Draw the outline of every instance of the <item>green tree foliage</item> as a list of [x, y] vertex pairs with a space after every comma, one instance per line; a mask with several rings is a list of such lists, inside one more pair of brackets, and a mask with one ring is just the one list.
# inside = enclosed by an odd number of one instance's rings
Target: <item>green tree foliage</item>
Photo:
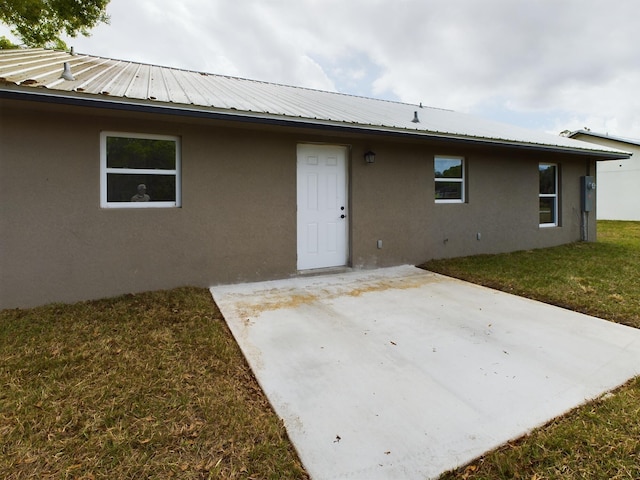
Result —
[[4, 36], [0, 37], [0, 50], [5, 49], [13, 49], [18, 48], [18, 46], [12, 43], [9, 39]]
[[109, 18], [105, 11], [109, 0], [0, 0], [0, 21], [11, 27], [12, 33], [19, 37], [27, 46], [35, 47], [52, 46], [63, 46], [64, 44], [60, 38], [63, 33], [73, 38], [79, 34], [88, 36], [91, 29], [100, 23], [109, 23]]

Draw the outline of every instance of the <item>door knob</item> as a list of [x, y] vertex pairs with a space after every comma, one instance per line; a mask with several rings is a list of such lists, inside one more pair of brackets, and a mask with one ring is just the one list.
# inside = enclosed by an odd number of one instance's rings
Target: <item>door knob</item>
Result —
[[345, 216], [343, 213], [340, 218], [343, 219], [345, 218]]

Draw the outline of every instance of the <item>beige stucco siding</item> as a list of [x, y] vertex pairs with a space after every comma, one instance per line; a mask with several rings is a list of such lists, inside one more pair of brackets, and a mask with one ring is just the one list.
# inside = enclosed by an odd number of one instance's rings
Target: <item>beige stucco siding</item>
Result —
[[[10, 111], [5, 110], [2, 133], [2, 215], [1, 290], [3, 301], [9, 299], [8, 306], [75, 300], [184, 285], [203, 285], [287, 275], [295, 268], [296, 231], [290, 227], [295, 223], [295, 142], [283, 142], [269, 134], [189, 125], [169, 125], [158, 122], [96, 116], [62, 116], [56, 113]], [[99, 197], [100, 174], [99, 137], [101, 130], [179, 135], [182, 140], [182, 207], [166, 209], [101, 209]]]
[[[359, 161], [360, 153], [354, 149], [353, 192], [354, 266], [386, 265], [421, 262], [428, 259], [539, 248], [580, 240], [579, 177], [594, 167], [592, 163], [554, 155], [526, 154], [509, 152], [493, 153], [481, 150], [419, 145], [404, 147], [391, 143], [377, 149], [376, 165], [365, 165]], [[433, 161], [434, 155], [463, 155], [467, 165], [467, 202], [460, 204], [439, 204], [434, 201]], [[561, 174], [560, 228], [539, 228], [538, 223], [538, 162], [558, 162]], [[589, 225], [590, 239], [595, 239], [595, 220]], [[383, 239], [383, 250], [377, 250], [376, 239]]]
[[[357, 269], [420, 262], [434, 258], [544, 247], [580, 240], [579, 177], [593, 166], [581, 158], [522, 153], [515, 150], [466, 147], [376, 136], [221, 123], [208, 120], [9, 101], [2, 101], [0, 139], [2, 147], [0, 182], [0, 308], [25, 307], [52, 302], [68, 302], [185, 285], [209, 286], [215, 284], [281, 278], [296, 275], [296, 145], [315, 142], [348, 146], [350, 264]], [[104, 209], [100, 207], [100, 134], [103, 130], [180, 136], [182, 207], [166, 209]], [[436, 204], [434, 200], [433, 155], [464, 155], [467, 169], [467, 202], [463, 204]], [[542, 229], [538, 227], [538, 161], [558, 161], [561, 171], [561, 227]], [[376, 151], [376, 163], [368, 166], [362, 159], [367, 149]], [[595, 239], [595, 220], [590, 225], [590, 238]]]

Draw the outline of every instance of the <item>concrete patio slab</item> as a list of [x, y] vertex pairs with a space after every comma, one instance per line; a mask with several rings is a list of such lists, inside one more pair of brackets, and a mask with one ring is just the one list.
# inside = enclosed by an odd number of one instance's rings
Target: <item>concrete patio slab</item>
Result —
[[305, 467], [313, 479], [433, 479], [443, 472], [468, 462], [487, 451], [521, 435], [576, 406], [594, 398], [640, 374], [640, 331], [635, 329], [428, 272], [409, 266], [250, 284], [213, 287], [211, 291], [260, 384], [285, 425]]

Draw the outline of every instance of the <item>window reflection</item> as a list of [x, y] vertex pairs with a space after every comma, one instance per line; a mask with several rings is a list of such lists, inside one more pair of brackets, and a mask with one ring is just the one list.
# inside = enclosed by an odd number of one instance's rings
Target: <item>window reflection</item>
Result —
[[434, 157], [435, 196], [436, 202], [464, 202], [464, 160], [460, 157]]
[[179, 191], [179, 137], [128, 133], [115, 133], [103, 132], [101, 136], [102, 156], [102, 191], [101, 195], [103, 207], [113, 206], [142, 208], [151, 206], [164, 207], [180, 206]]
[[145, 194], [150, 197], [147, 201], [156, 202], [160, 202], [175, 201], [176, 195], [175, 175], [147, 175], [125, 174], [107, 174], [107, 198], [109, 202], [125, 202], [134, 201], [133, 196], [137, 194], [139, 185], [145, 185]]
[[558, 168], [556, 164], [540, 163], [539, 166], [539, 224], [542, 226], [558, 226]]

